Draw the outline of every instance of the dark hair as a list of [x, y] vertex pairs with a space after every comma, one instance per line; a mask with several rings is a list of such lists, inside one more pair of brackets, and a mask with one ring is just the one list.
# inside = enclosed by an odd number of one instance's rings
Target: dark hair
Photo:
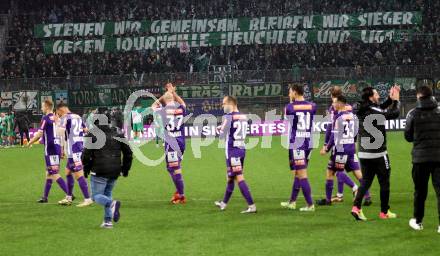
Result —
[[54, 104], [53, 103], [51, 100], [46, 100], [43, 102], [48, 108], [53, 109]]
[[347, 100], [345, 96], [341, 95], [340, 95], [336, 97], [337, 101], [341, 103], [346, 104], [347, 102]]
[[331, 97], [336, 98], [341, 95], [342, 95], [342, 89], [338, 86], [333, 86], [330, 90]]
[[297, 93], [297, 94], [302, 96], [303, 94], [304, 96], [304, 87], [302, 85], [294, 84], [292, 85], [291, 85], [289, 89]]
[[430, 87], [426, 85], [421, 85], [423, 86], [418, 87], [416, 93], [421, 95], [421, 97], [431, 97], [433, 95], [433, 91], [432, 91], [431, 87]]
[[363, 101], [369, 101], [369, 98], [373, 96], [374, 94], [374, 88], [370, 86], [366, 87], [362, 90], [362, 95], [361, 97]]
[[230, 103], [231, 103], [236, 106], [237, 104], [238, 106], [238, 102], [237, 99], [233, 96], [225, 96], [226, 101]]
[[61, 102], [58, 104], [57, 105], [56, 109], [59, 109], [64, 107], [68, 107], [68, 105], [66, 103], [62, 102]]

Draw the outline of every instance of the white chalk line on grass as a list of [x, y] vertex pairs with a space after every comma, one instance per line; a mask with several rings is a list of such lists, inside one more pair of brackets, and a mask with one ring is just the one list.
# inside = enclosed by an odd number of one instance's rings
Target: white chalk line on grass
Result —
[[[33, 204], [37, 205], [38, 203], [37, 202], [27, 201], [23, 201], [19, 202], [0, 202], [0, 206], [17, 205], [24, 205]], [[129, 200], [124, 200], [124, 202], [137, 202], [141, 203], [142, 202], [168, 202], [171, 200], [159, 199], [151, 199], [139, 200], [127, 199]], [[254, 197], [255, 201], [262, 200], [279, 200], [284, 201], [288, 199], [288, 195], [287, 197]], [[212, 202], [219, 199], [205, 198], [188, 198], [187, 201], [202, 202]], [[391, 196], [406, 196], [411, 195], [412, 197], [413, 193], [411, 192], [404, 192], [400, 193], [392, 193]], [[373, 194], [370, 195], [374, 198], [373, 199], [377, 197], [378, 201], [379, 199], [379, 195]], [[57, 205], [57, 203], [44, 203], [47, 205]], [[303, 196], [298, 196], [298, 198], [303, 198]], [[76, 200], [77, 202], [81, 202], [81, 200]], [[348, 197], [343, 197], [346, 198]]]

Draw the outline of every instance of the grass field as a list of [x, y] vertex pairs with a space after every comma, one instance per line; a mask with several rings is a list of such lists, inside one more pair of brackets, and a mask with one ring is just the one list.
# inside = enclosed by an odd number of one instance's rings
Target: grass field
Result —
[[[63, 207], [55, 204], [63, 195], [55, 184], [49, 197], [50, 204], [40, 205], [35, 202], [43, 192], [44, 171], [42, 147], [0, 149], [1, 170], [0, 175], [0, 255], [225, 255], [435, 255], [439, 255], [440, 235], [436, 233], [438, 222], [434, 193], [431, 187], [426, 207], [425, 230], [417, 233], [408, 228], [408, 221], [412, 214], [412, 197], [413, 187], [411, 178], [410, 153], [411, 145], [405, 142], [401, 133], [389, 133], [389, 150], [392, 168], [391, 183], [391, 208], [399, 215], [398, 219], [382, 221], [378, 219], [379, 208], [377, 180], [373, 185], [372, 190], [374, 204], [363, 211], [370, 220], [364, 223], [356, 222], [349, 213], [351, 208], [351, 191], [346, 187], [345, 202], [329, 207], [319, 207], [315, 213], [304, 213], [281, 209], [278, 204], [289, 197], [292, 183], [287, 160], [287, 151], [280, 146], [279, 138], [275, 138], [271, 149], [256, 148], [248, 151], [245, 166], [245, 175], [256, 202], [259, 212], [254, 215], [242, 215], [238, 213], [247, 205], [237, 189], [226, 211], [220, 213], [212, 202], [223, 197], [225, 186], [224, 150], [218, 148], [216, 144], [202, 149], [202, 159], [194, 159], [188, 142], [183, 167], [186, 192], [189, 202], [185, 205], [171, 206], [168, 201], [173, 191], [172, 183], [163, 165], [156, 167], [147, 167], [136, 161], [128, 178], [120, 178], [113, 196], [122, 201], [121, 220], [112, 231], [99, 228], [103, 213], [102, 208], [95, 205], [89, 208]], [[314, 200], [324, 196], [325, 170], [328, 157], [322, 157], [316, 149], [312, 156], [309, 172]], [[148, 143], [142, 150], [150, 157], [159, 156], [163, 151]], [[75, 183], [75, 194], [80, 197], [79, 187]], [[300, 196], [298, 206], [304, 205], [304, 198]]]

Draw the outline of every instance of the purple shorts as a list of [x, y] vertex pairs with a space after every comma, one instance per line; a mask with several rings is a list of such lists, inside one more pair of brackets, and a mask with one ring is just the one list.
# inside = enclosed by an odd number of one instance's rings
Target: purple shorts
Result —
[[60, 155], [46, 155], [45, 157], [46, 167], [47, 173], [50, 175], [54, 175], [59, 173], [60, 163]]
[[311, 150], [291, 149], [289, 149], [289, 160], [290, 168], [292, 171], [296, 171], [300, 170], [307, 169], [310, 156]]
[[169, 145], [165, 145], [165, 157], [166, 161], [167, 169], [169, 172], [173, 172], [181, 169], [181, 161], [182, 161], [185, 148], [179, 145], [180, 151], [180, 152], [175, 150]]
[[83, 170], [82, 160], [76, 161], [75, 162], [73, 158], [68, 158], [67, 161], [66, 165], [66, 169], [67, 169], [72, 172], [77, 172]]
[[332, 153], [330, 157], [330, 159], [327, 168], [336, 172], [338, 171], [342, 171], [346, 170], [348, 172], [353, 171], [360, 170], [360, 166], [358, 158], [356, 154], [336, 154]]
[[226, 160], [227, 172], [227, 176], [232, 178], [233, 177], [243, 174], [244, 162], [245, 157], [228, 157]]

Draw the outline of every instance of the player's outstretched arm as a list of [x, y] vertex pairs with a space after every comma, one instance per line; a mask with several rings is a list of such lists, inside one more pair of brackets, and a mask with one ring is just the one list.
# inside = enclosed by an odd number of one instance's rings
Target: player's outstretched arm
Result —
[[41, 138], [43, 133], [42, 131], [37, 131], [39, 132], [34, 133], [34, 135], [32, 139], [31, 139], [27, 145], [27, 147], [29, 147]]

